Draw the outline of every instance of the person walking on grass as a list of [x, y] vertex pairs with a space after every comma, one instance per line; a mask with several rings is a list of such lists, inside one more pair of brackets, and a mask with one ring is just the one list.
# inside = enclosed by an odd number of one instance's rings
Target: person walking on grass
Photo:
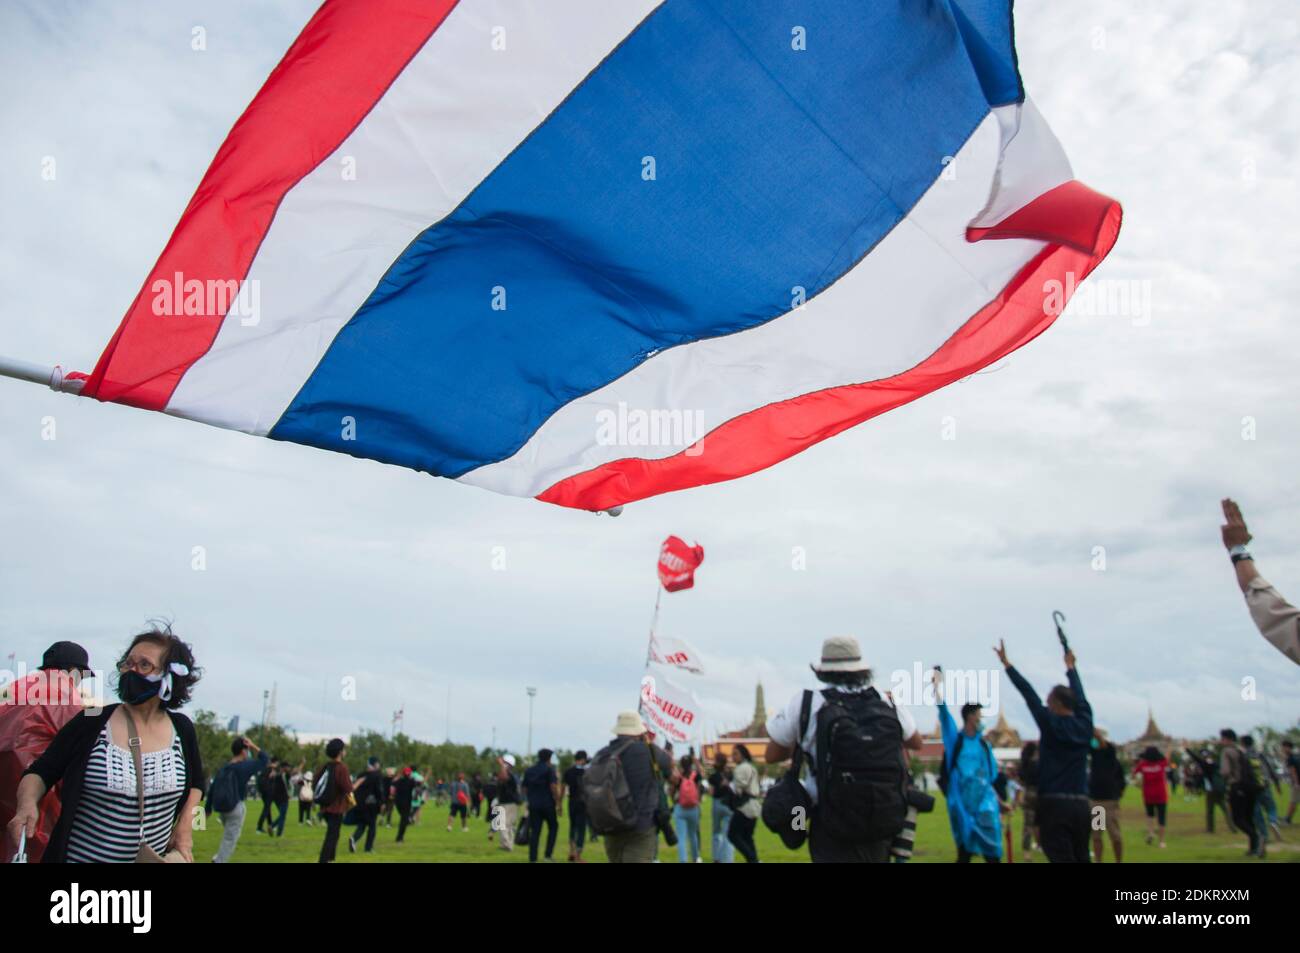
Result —
[[1037, 798], [1038, 790], [1039, 746], [1037, 741], [1032, 740], [1025, 743], [1021, 750], [1019, 761], [1019, 775], [1023, 787], [1022, 850], [1027, 855], [1038, 846], [1037, 839]]
[[1123, 846], [1120, 807], [1127, 780], [1115, 746], [1110, 742], [1106, 730], [1095, 726], [1090, 758], [1089, 795], [1093, 817], [1092, 826], [1093, 861], [1099, 863], [1104, 860], [1104, 843], [1109, 838], [1116, 863], [1123, 861]]
[[736, 796], [736, 803], [728, 834], [730, 842], [748, 863], [759, 863], [759, 857], [754, 840], [754, 834], [761, 811], [761, 788], [758, 772], [748, 748], [742, 744], [736, 744], [732, 751], [733, 772], [731, 787]]
[[574, 762], [563, 774], [560, 795], [562, 811], [564, 796], [568, 796], [569, 847], [568, 862], [586, 863], [582, 857], [588, 823], [582, 780], [588, 761], [588, 756], [585, 750], [580, 749], [575, 753]]
[[584, 798], [593, 828], [600, 833], [609, 863], [653, 863], [658, 836], [656, 813], [659, 809], [663, 779], [672, 777], [674, 765], [671, 755], [651, 742], [649, 733], [638, 711], [619, 711], [613, 730], [614, 740], [595, 754], [583, 777]]
[[379, 812], [384, 800], [383, 777], [379, 758], [373, 756], [368, 759], [366, 771], [358, 778], [354, 791], [356, 802], [354, 817], [356, 821], [356, 831], [349, 837], [348, 846], [350, 852], [356, 852], [357, 842], [364, 832], [366, 838], [364, 850], [367, 854], [373, 852]]
[[1252, 769], [1252, 773], [1259, 779], [1260, 787], [1255, 809], [1255, 825], [1260, 837], [1261, 853], [1270, 839], [1281, 840], [1280, 827], [1277, 822], [1277, 809], [1274, 791], [1280, 793], [1281, 787], [1279, 778], [1267, 754], [1256, 747], [1252, 735], [1241, 736], [1240, 742]]
[[1168, 759], [1154, 746], [1147, 746], [1133, 768], [1133, 774], [1142, 779], [1142, 796], [1147, 819], [1146, 843], [1150, 845], [1158, 839], [1158, 847], [1163, 850], [1166, 846], [1165, 837], [1169, 791], [1167, 784]]
[[734, 849], [728, 838], [730, 823], [734, 813], [731, 805], [734, 795], [730, 786], [730, 771], [728, 761], [725, 755], [720, 750], [715, 756], [709, 780], [709, 787], [711, 806], [711, 862], [716, 863], [732, 863], [734, 859]]
[[[872, 685], [872, 671], [854, 637], [833, 637], [823, 641], [820, 662], [810, 666], [822, 689], [800, 691], [768, 720], [765, 762], [771, 766], [791, 758], [797, 745], [809, 761], [810, 771], [802, 783], [811, 804], [808, 846], [812, 862], [888, 863], [895, 840], [907, 828], [907, 750], [920, 750], [923, 740], [909, 711]], [[750, 864], [759, 861], [752, 836], [760, 809], [757, 773], [743, 744], [732, 749], [736, 766], [730, 787], [734, 793], [729, 834], [732, 844]]]
[[497, 811], [493, 821], [493, 829], [500, 834], [499, 847], [508, 852], [513, 851], [522, 795], [520, 780], [515, 771], [516, 759], [511, 753], [498, 757], [497, 784]]
[[403, 768], [400, 776], [393, 785], [393, 801], [399, 816], [399, 824], [395, 842], [402, 843], [411, 818], [415, 783], [414, 766], [409, 765]]
[[327, 760], [317, 773], [314, 796], [326, 828], [318, 863], [334, 863], [344, 815], [354, 803], [352, 780], [347, 767], [342, 760], [346, 752], [346, 745], [342, 739], [335, 738], [326, 744], [325, 752]]
[[269, 833], [273, 836], [282, 837], [287, 817], [290, 798], [290, 769], [287, 761], [281, 761], [278, 771], [274, 772], [270, 780], [271, 800], [276, 812], [275, 818], [269, 826]]
[[677, 847], [679, 863], [701, 863], [700, 840], [700, 824], [702, 779], [692, 754], [681, 757], [679, 770], [675, 782], [670, 785], [673, 793], [673, 820], [678, 839]]
[[935, 690], [945, 751], [939, 785], [945, 796], [959, 863], [968, 863], [977, 855], [987, 863], [1000, 863], [1002, 858], [1001, 805], [995, 786], [999, 773], [992, 749], [981, 733], [981, 706], [971, 701], [961, 707], [962, 724], [959, 729], [943, 697], [941, 673], [937, 668], [934, 673]]
[[1296, 751], [1293, 742], [1289, 739], [1282, 741], [1281, 746], [1284, 762], [1284, 770], [1290, 790], [1289, 804], [1285, 819], [1286, 825], [1291, 825], [1298, 806], [1300, 802], [1300, 755]]
[[385, 800], [380, 812], [380, 819], [386, 828], [392, 828], [392, 815], [395, 804], [395, 789], [397, 778], [397, 769], [390, 766], [384, 770], [384, 782]]
[[450, 805], [447, 830], [451, 831], [454, 820], [458, 815], [461, 819], [461, 832], [468, 832], [468, 817], [471, 798], [470, 786], [466, 780], [464, 772], [460, 771], [456, 775], [450, 786]]
[[313, 827], [312, 811], [314, 803], [313, 792], [314, 774], [309, 770], [299, 772], [295, 777], [294, 782], [296, 786], [296, 795], [298, 806], [298, 823]]
[[263, 806], [257, 824], [256, 832], [274, 835], [272, 787], [272, 779], [278, 770], [279, 766], [279, 759], [273, 757], [257, 778], [257, 790]]
[[1225, 822], [1230, 832], [1238, 833], [1227, 800], [1226, 782], [1222, 773], [1219, 760], [1209, 748], [1204, 748], [1197, 752], [1188, 752], [1199, 767], [1206, 803], [1206, 833], [1213, 834], [1215, 830], [1216, 809], [1223, 813]]
[[209, 816], [216, 811], [222, 824], [222, 837], [217, 853], [211, 860], [215, 863], [225, 863], [229, 861], [236, 848], [246, 816], [246, 810], [244, 794], [249, 780], [267, 766], [268, 760], [266, 753], [245, 737], [238, 737], [231, 742], [231, 759], [214, 775], [205, 803], [205, 813]]
[[1040, 731], [1040, 742], [1037, 822], [1041, 846], [1050, 862], [1089, 863], [1090, 807], [1087, 782], [1087, 761], [1093, 735], [1093, 715], [1076, 668], [1076, 656], [1069, 650], [1064, 655], [1068, 685], [1058, 685], [1049, 691], [1045, 705], [1030, 684], [1008, 660], [1003, 640], [994, 650], [1012, 682], [1020, 692]]
[[1247, 856], [1264, 858], [1263, 843], [1255, 822], [1255, 808], [1262, 785], [1243, 749], [1239, 746], [1235, 731], [1226, 727], [1221, 731], [1222, 751], [1220, 758], [1220, 771], [1223, 776], [1232, 817], [1236, 827], [1248, 836]]
[[480, 771], [474, 771], [471, 776], [469, 782], [471, 798], [471, 804], [470, 811], [476, 819], [481, 817], [483, 801], [483, 780]]
[[551, 762], [553, 751], [543, 748], [538, 753], [537, 762], [528, 768], [524, 775], [523, 785], [527, 795], [529, 823], [529, 862], [536, 863], [543, 825], [547, 828], [547, 839], [544, 857], [547, 862], [553, 861], [553, 853], [558, 834], [557, 806], [560, 800], [559, 780], [555, 768]]

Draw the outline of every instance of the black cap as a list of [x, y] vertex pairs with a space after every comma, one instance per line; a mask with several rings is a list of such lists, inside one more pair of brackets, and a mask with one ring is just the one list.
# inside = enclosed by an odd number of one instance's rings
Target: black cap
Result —
[[41, 668], [85, 672], [90, 670], [88, 654], [82, 646], [74, 642], [68, 641], [58, 641], [48, 647], [43, 656]]

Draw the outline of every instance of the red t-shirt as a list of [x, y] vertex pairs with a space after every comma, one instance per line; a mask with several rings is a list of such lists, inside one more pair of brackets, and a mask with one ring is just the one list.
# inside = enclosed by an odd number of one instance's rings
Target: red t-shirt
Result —
[[1143, 791], [1143, 800], [1145, 804], [1163, 804], [1168, 802], [1168, 791], [1166, 774], [1168, 767], [1168, 759], [1162, 759], [1156, 762], [1145, 760], [1139, 760], [1134, 767], [1134, 773], [1141, 775]]

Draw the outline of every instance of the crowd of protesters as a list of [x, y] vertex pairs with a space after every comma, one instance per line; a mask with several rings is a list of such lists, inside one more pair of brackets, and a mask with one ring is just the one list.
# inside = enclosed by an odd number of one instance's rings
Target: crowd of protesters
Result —
[[[914, 760], [924, 744], [911, 712], [873, 684], [873, 673], [855, 638], [827, 638], [812, 669], [820, 687], [798, 693], [768, 720], [763, 764], [784, 774], [766, 788], [752, 751], [739, 742], [704, 766], [693, 749], [676, 758], [670, 745], [658, 745], [637, 711], [618, 712], [609, 742], [591, 756], [580, 750], [561, 772], [550, 749], [538, 750], [524, 770], [514, 755], [501, 753], [488, 776], [462, 771], [428, 781], [415, 765], [385, 766], [374, 756], [355, 778], [348, 769], [344, 739], [331, 739], [317, 768], [270, 756], [246, 736], [231, 741], [229, 758], [207, 781], [194, 724], [181, 711], [201, 676], [192, 648], [165, 626], [154, 626], [132, 638], [115, 665], [119, 704], [83, 709], [80, 681], [93, 674], [85, 648], [67, 641], [49, 646], [40, 670], [5, 688], [0, 709], [0, 822], [5, 830], [5, 859], [82, 862], [192, 862], [195, 818], [216, 815], [223, 831], [213, 862], [226, 863], [235, 854], [252, 797], [262, 802], [256, 832], [283, 838], [291, 801], [298, 801], [298, 824], [325, 828], [318, 860], [333, 862], [345, 826], [348, 851], [375, 852], [379, 828], [397, 826], [394, 843], [401, 844], [428, 801], [448, 811], [446, 831], [470, 832], [471, 818], [487, 821], [487, 837], [506, 852], [526, 843], [530, 862], [554, 862], [561, 822], [566, 822], [568, 861], [582, 863], [590, 844], [599, 840], [610, 863], [656, 862], [662, 838], [684, 864], [706, 862], [701, 833], [707, 797], [711, 834], [707, 860], [760, 862], [754, 834], [760, 821], [792, 849], [807, 844], [813, 862], [905, 862], [911, 857], [918, 815], [934, 809], [926, 777]], [[1014, 841], [1004, 821], [1017, 807], [1022, 811], [1022, 851], [1040, 851], [1050, 862], [1083, 862], [1125, 858], [1120, 802], [1130, 780], [1140, 785], [1148, 845], [1167, 847], [1170, 794], [1205, 798], [1206, 831], [1213, 834], [1220, 811], [1231, 832], [1245, 837], [1248, 855], [1261, 858], [1293, 820], [1300, 797], [1300, 757], [1290, 739], [1268, 752], [1252, 736], [1224, 728], [1218, 744], [1168, 752], [1148, 745], [1127, 768], [1106, 731], [1098, 726], [1072, 651], [1064, 647], [1065, 681], [1041, 696], [999, 644], [993, 649], [1039, 731], [1014, 764], [1000, 763], [983, 731], [981, 706], [965, 703], [955, 718], [944, 697], [941, 671], [933, 673], [943, 746], [937, 784], [945, 799], [955, 861], [1001, 862]], [[1236, 503], [1224, 499], [1222, 536], [1252, 618], [1269, 643], [1300, 664], [1300, 614], [1260, 575], [1247, 546], [1252, 540]], [[1284, 784], [1291, 793], [1284, 817], [1279, 806]]]

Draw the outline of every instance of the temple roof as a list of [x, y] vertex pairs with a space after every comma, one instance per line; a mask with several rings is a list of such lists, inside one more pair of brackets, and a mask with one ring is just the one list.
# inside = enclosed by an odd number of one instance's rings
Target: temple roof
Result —
[[1136, 741], [1165, 741], [1169, 740], [1169, 736], [1162, 732], [1155, 721], [1152, 710], [1148, 708], [1148, 722], [1144, 732]]
[[1011, 748], [1021, 747], [1022, 743], [1021, 737], [1015, 729], [1010, 726], [1006, 720], [1004, 712], [999, 712], [998, 720], [994, 727], [985, 732], [985, 738], [992, 747]]

